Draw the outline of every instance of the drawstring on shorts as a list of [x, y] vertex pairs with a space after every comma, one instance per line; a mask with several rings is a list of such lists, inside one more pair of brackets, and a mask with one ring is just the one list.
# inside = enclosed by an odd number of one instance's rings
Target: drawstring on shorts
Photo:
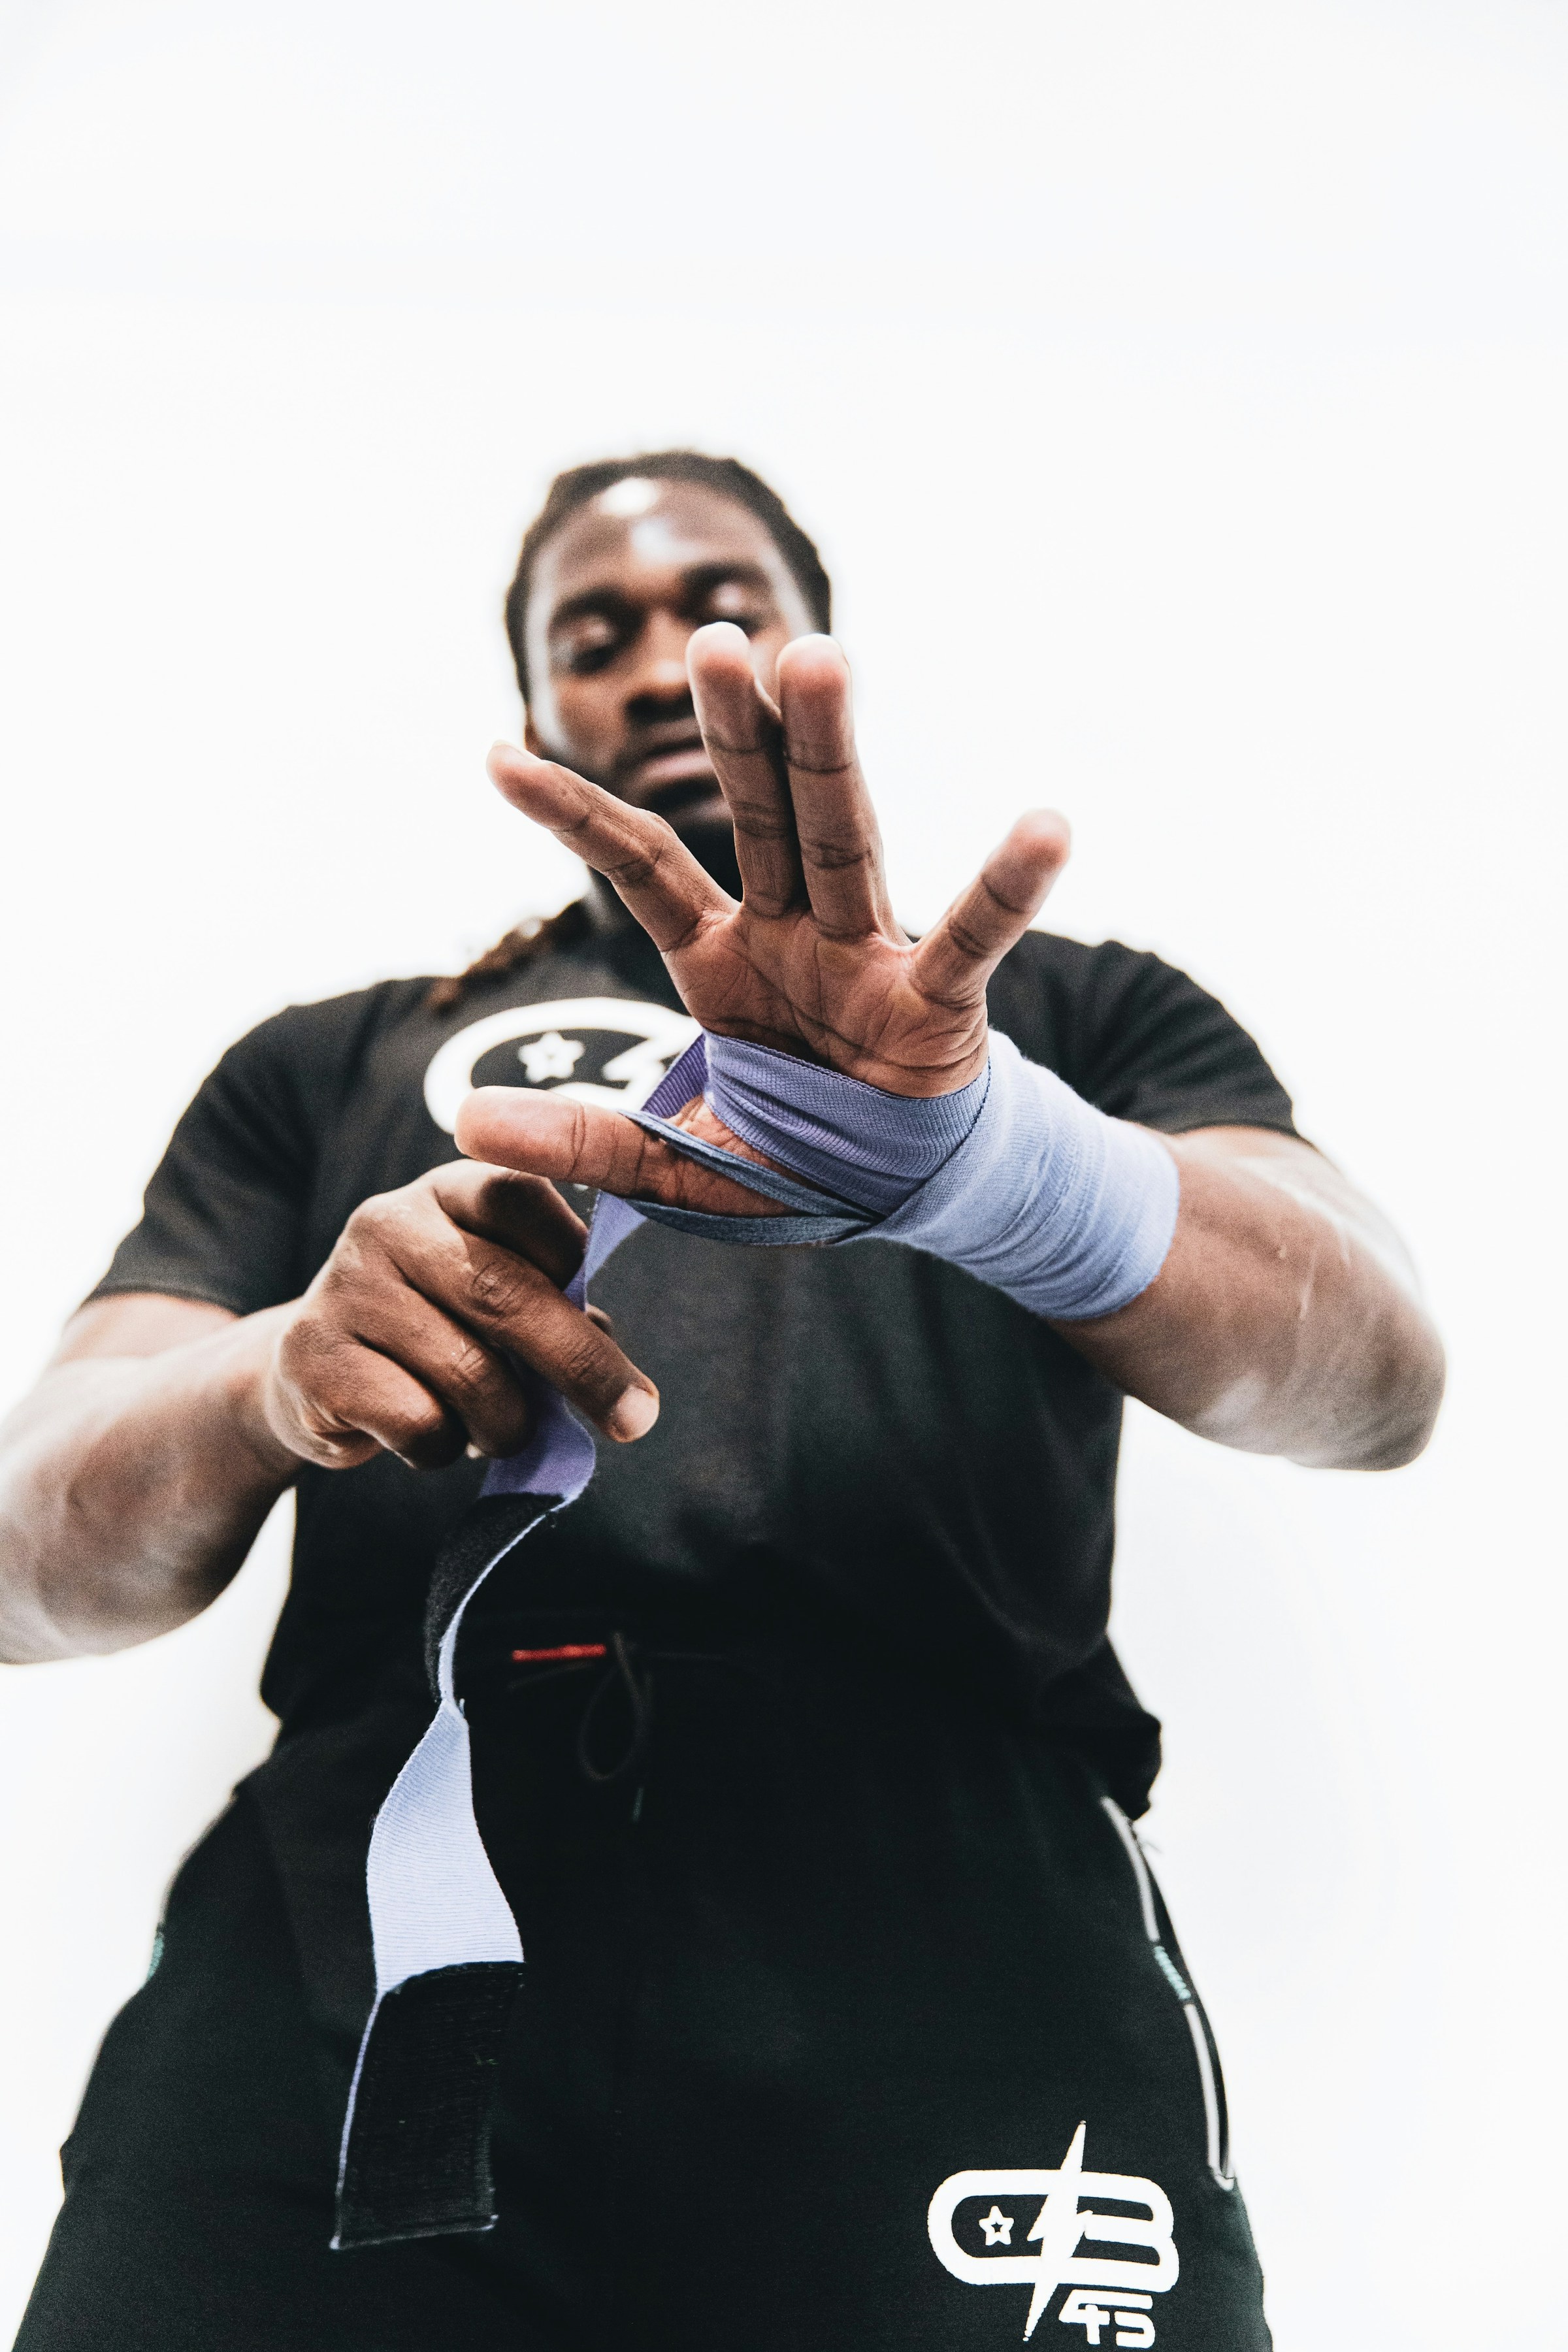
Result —
[[[611, 1785], [637, 1770], [645, 1760], [651, 1727], [652, 1702], [652, 1675], [640, 1676], [626, 1638], [618, 1630], [610, 1635], [610, 1661], [589, 1697], [581, 1718], [576, 1743], [577, 1761], [584, 1778], [594, 1785]], [[629, 1735], [619, 1759], [605, 1767], [595, 1762], [593, 1733], [605, 1701], [618, 1685], [624, 1690], [630, 1715]]]
[[[652, 1673], [639, 1673], [634, 1645], [617, 1630], [605, 1642], [559, 1643], [546, 1647], [512, 1649], [513, 1664], [551, 1668], [554, 1674], [580, 1672], [599, 1660], [608, 1661], [586, 1698], [576, 1741], [576, 1759], [584, 1778], [594, 1786], [606, 1786], [620, 1780], [640, 1767], [646, 1758], [651, 1727]], [[630, 1716], [625, 1751], [607, 1766], [595, 1759], [595, 1729], [605, 1702], [618, 1688], [624, 1692]], [[535, 1686], [551, 1674], [529, 1675], [526, 1686]]]

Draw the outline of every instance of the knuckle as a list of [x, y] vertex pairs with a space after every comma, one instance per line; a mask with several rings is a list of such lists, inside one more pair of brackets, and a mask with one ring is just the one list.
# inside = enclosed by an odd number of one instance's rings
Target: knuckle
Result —
[[343, 1230], [345, 1239], [361, 1244], [377, 1235], [386, 1227], [394, 1212], [395, 1194], [385, 1193], [371, 1196], [356, 1205], [348, 1217]]
[[394, 1255], [395, 1216], [375, 1204], [363, 1204], [348, 1221], [319, 1278], [323, 1291], [341, 1295], [357, 1285], [374, 1279]]
[[951, 939], [962, 956], [978, 961], [987, 953], [987, 943], [967, 921], [960, 919], [952, 922], [949, 927]]
[[567, 1107], [566, 1134], [567, 1147], [574, 1168], [581, 1163], [589, 1150], [592, 1131], [585, 1106], [574, 1100]]
[[472, 1207], [481, 1216], [505, 1215], [531, 1203], [542, 1181], [526, 1172], [496, 1166], [476, 1167], [472, 1192]]
[[630, 887], [638, 888], [648, 883], [656, 875], [660, 860], [659, 850], [637, 849], [618, 860], [611, 870], [616, 880], [626, 883]]
[[448, 1360], [447, 1376], [454, 1386], [465, 1392], [483, 1391], [495, 1383], [500, 1369], [490, 1352], [475, 1339], [463, 1338], [455, 1344]]
[[395, 1430], [400, 1441], [400, 1450], [426, 1446], [439, 1441], [447, 1433], [447, 1422], [439, 1408], [432, 1402], [426, 1406], [406, 1408], [395, 1417]]
[[489, 1320], [509, 1325], [525, 1312], [535, 1286], [530, 1273], [518, 1262], [489, 1256], [479, 1258], [470, 1270], [469, 1291], [473, 1306]]
[[438, 1468], [456, 1457], [466, 1441], [465, 1433], [433, 1402], [426, 1407], [408, 1407], [395, 1414], [383, 1416], [380, 1426], [384, 1446], [416, 1468]]
[[373, 1276], [372, 1270], [382, 1254], [365, 1248], [361, 1238], [345, 1234], [313, 1284], [309, 1300], [313, 1320], [327, 1325], [345, 1313], [350, 1300]]
[[802, 862], [811, 869], [837, 873], [873, 864], [871, 853], [864, 843], [833, 838], [820, 835], [801, 840]]
[[581, 1326], [557, 1354], [556, 1370], [560, 1378], [572, 1386], [585, 1391], [597, 1391], [606, 1385], [611, 1358], [611, 1349], [584, 1318]]
[[434, 1187], [429, 1175], [395, 1191], [372, 1196], [354, 1209], [344, 1228], [344, 1237], [359, 1247], [385, 1252], [402, 1237], [426, 1224], [436, 1203]]
[[361, 1203], [350, 1218], [321, 1278], [349, 1296], [366, 1285], [383, 1288], [389, 1281], [402, 1285], [450, 1252], [454, 1229], [432, 1187], [422, 1181]]
[[1004, 888], [997, 874], [988, 868], [979, 878], [979, 895], [1005, 918], [1012, 919], [1030, 909], [1031, 895], [1026, 890], [1011, 894]]

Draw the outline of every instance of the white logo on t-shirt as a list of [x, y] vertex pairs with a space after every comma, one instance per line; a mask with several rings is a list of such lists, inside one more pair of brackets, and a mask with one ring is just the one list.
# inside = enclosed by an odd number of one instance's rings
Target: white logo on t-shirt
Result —
[[[1083, 2327], [1087, 2346], [1101, 2346], [1103, 2331], [1124, 2352], [1155, 2344], [1152, 2297], [1173, 2286], [1180, 2271], [1170, 2200], [1156, 2183], [1140, 2177], [1084, 2171], [1086, 2125], [1080, 2124], [1058, 2169], [962, 2170], [942, 2182], [931, 2201], [927, 2225], [933, 2251], [952, 2276], [977, 2285], [1029, 2284], [1033, 2291], [1023, 2337], [1029, 2340], [1058, 2286], [1070, 2289], [1056, 2316], [1062, 2324]], [[998, 2200], [1040, 2197], [1044, 2198], [1023, 2241], [1038, 2244], [1039, 2253], [969, 2252], [958, 2242], [954, 2220], [965, 2201], [989, 2199], [990, 2209], [965, 2222], [966, 2231], [979, 2230], [985, 2248], [1012, 2247], [1015, 2222], [1026, 2217], [1004, 2211]], [[1153, 2259], [1135, 2261], [1077, 2252], [1082, 2241], [1145, 2249]], [[1106, 2213], [1080, 2206], [1080, 2200], [1098, 2196], [1147, 2213]]]
[[[476, 1066], [497, 1048], [516, 1042], [515, 1077], [508, 1067], [507, 1081], [616, 1108], [639, 1108], [676, 1057], [698, 1035], [699, 1024], [688, 1014], [661, 1006], [618, 998], [586, 998], [514, 1007], [479, 1019], [447, 1040], [431, 1060], [425, 1076], [425, 1099], [433, 1120], [448, 1133], [454, 1130], [459, 1106], [473, 1086]], [[573, 1076], [594, 1034], [625, 1037], [631, 1042], [602, 1062], [596, 1078]]]

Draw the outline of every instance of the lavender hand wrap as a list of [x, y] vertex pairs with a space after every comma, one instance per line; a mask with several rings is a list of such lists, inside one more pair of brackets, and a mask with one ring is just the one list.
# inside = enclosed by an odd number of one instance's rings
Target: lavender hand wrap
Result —
[[1052, 1072], [1026, 1061], [1009, 1038], [993, 1032], [988, 1069], [961, 1092], [931, 1098], [900, 1097], [771, 1049], [721, 1037], [707, 1039], [707, 1102], [740, 1139], [876, 1218], [865, 1236], [902, 1241], [959, 1265], [1043, 1318], [1088, 1320], [1128, 1305], [1152, 1283], [1169, 1252], [1180, 1201], [1175, 1159], [1153, 1135], [1094, 1109]]
[[[634, 1117], [694, 1160], [736, 1177], [787, 1211], [783, 1216], [721, 1216], [601, 1197], [572, 1298], [582, 1305], [589, 1277], [643, 1218], [745, 1245], [897, 1239], [960, 1265], [1039, 1316], [1075, 1320], [1108, 1314], [1136, 1298], [1160, 1271], [1174, 1229], [1179, 1191], [1176, 1161], [1152, 1135], [1106, 1117], [994, 1032], [989, 1066], [969, 1087], [934, 1099], [899, 1097], [784, 1054], [730, 1039], [699, 1037]], [[455, 1691], [455, 1654], [464, 1611], [487, 1575], [544, 1517], [580, 1496], [595, 1468], [595, 1442], [543, 1384], [535, 1434], [521, 1454], [491, 1465], [479, 1508], [443, 1552], [433, 1580], [428, 1633], [437, 1714], [376, 1817], [366, 1869], [378, 1995], [362, 2044], [342, 2141], [336, 2247], [489, 2229], [495, 2221], [489, 2163], [490, 2092], [523, 1954], [514, 1920], [479, 1834], [473, 1809], [468, 1725]], [[700, 1091], [732, 1133], [792, 1172], [765, 1169], [681, 1133], [667, 1118]]]

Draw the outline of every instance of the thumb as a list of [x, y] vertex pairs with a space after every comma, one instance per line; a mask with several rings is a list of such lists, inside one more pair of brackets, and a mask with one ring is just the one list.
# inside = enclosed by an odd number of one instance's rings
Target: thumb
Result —
[[[508, 1086], [479, 1087], [466, 1098], [458, 1113], [455, 1139], [468, 1157], [561, 1181], [577, 1182], [626, 1198], [720, 1214], [783, 1214], [780, 1205], [719, 1173], [701, 1168], [620, 1113], [554, 1094], [540, 1094]], [[699, 1100], [679, 1116], [706, 1140], [753, 1157]]]

